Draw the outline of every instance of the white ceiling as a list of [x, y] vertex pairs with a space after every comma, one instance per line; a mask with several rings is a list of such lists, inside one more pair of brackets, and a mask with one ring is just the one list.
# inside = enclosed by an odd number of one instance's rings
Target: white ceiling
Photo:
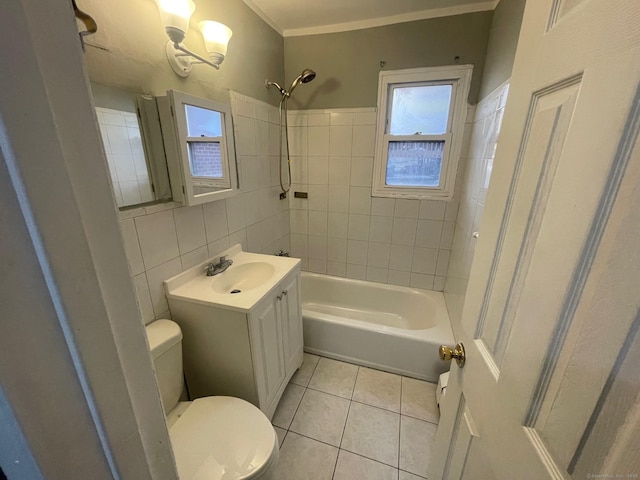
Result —
[[494, 9], [499, 0], [242, 0], [283, 36], [293, 36], [346, 31], [404, 22]]

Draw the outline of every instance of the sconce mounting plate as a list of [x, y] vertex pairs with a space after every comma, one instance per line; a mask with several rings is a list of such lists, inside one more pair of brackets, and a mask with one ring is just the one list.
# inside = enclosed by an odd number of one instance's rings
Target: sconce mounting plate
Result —
[[168, 41], [166, 47], [166, 53], [167, 59], [173, 71], [179, 76], [184, 78], [189, 76], [192, 70], [192, 66], [191, 59], [182, 52], [176, 49], [172, 41]]

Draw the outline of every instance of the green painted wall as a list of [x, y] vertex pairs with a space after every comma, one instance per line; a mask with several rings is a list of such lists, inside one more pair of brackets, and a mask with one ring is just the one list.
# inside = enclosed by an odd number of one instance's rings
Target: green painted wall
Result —
[[509, 78], [510, 78], [514, 61], [526, 0], [501, 0], [494, 12], [490, 31], [484, 70], [480, 90], [479, 100], [483, 98]]
[[166, 36], [155, 1], [150, 0], [84, 0], [81, 8], [94, 17], [98, 25], [98, 33], [85, 38], [87, 42], [100, 48], [88, 46], [85, 55], [85, 62], [92, 82], [121, 88], [133, 92], [163, 95], [169, 88], [223, 102], [229, 103], [228, 89], [277, 105], [278, 99], [265, 89], [264, 82], [266, 77], [282, 83], [284, 70], [284, 39], [260, 18], [241, 0], [212, 0], [198, 2], [184, 44], [200, 55], [207, 56], [202, 36], [197, 27], [198, 21], [208, 19], [219, 21], [229, 26], [233, 32], [226, 57], [219, 71], [205, 65], [194, 65], [191, 75], [185, 79], [179, 77], [171, 70], [165, 55]]
[[286, 86], [307, 66], [317, 72], [317, 78], [312, 82], [297, 88], [289, 104], [291, 108], [304, 109], [366, 107], [376, 106], [377, 98], [378, 74], [381, 68], [380, 61], [385, 61], [385, 70], [459, 64], [474, 64], [474, 72], [469, 99], [470, 103], [477, 103], [493, 12], [487, 11], [447, 17], [437, 18], [345, 32], [304, 36], [288, 37], [284, 39], [285, 70]]

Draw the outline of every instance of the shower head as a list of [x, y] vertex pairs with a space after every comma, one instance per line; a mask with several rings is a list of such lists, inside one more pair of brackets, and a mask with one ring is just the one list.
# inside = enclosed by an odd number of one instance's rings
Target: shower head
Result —
[[301, 83], [307, 83], [311, 81], [316, 77], [316, 72], [308, 68], [305, 68], [301, 73], [292, 83], [288, 91], [290, 95], [294, 89]]

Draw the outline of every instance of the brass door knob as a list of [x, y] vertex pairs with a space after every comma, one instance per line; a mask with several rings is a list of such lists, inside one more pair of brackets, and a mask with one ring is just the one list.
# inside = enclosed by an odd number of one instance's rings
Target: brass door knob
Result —
[[465, 365], [465, 351], [464, 347], [462, 343], [458, 343], [453, 351], [449, 346], [441, 345], [439, 349], [439, 355], [441, 360], [446, 361], [450, 361], [452, 358], [456, 360], [457, 365], [461, 368]]

